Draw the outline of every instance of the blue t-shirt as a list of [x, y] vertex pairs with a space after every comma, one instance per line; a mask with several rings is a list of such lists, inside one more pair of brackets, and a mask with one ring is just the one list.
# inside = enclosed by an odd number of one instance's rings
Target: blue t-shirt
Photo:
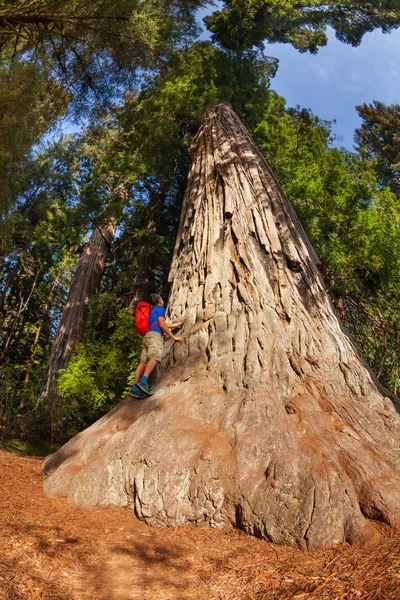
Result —
[[149, 322], [149, 331], [154, 331], [160, 333], [162, 336], [162, 331], [159, 325], [158, 321], [158, 317], [165, 317], [165, 308], [162, 306], [156, 306], [151, 308]]

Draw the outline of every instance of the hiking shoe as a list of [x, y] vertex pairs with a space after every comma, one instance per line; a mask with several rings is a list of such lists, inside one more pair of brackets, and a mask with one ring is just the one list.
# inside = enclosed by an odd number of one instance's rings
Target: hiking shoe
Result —
[[132, 389], [127, 393], [131, 396], [137, 399], [142, 399], [147, 397], [145, 393], [143, 393], [140, 389], [134, 390]]
[[154, 392], [149, 386], [147, 383], [145, 384], [140, 381], [135, 385], [145, 394], [145, 395], [150, 396], [154, 394]]

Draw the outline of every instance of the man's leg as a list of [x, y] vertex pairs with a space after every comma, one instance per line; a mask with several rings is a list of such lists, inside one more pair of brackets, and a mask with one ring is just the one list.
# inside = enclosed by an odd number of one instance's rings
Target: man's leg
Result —
[[153, 394], [153, 392], [148, 384], [148, 378], [159, 362], [161, 361], [163, 348], [163, 340], [160, 334], [156, 332], [149, 332], [146, 337], [146, 343], [148, 344], [147, 361], [144, 369], [143, 374], [137, 384], [138, 388], [144, 393], [149, 396]]
[[140, 399], [146, 397], [146, 395], [141, 391], [137, 385], [137, 383], [140, 379], [142, 376], [145, 369], [146, 363], [142, 362], [140, 362], [136, 369], [135, 374], [134, 383], [129, 393], [131, 395], [135, 397]]
[[[159, 362], [159, 361], [152, 359], [153, 360], [149, 360], [147, 364], [146, 364], [142, 374], [140, 377], [143, 375], [144, 376], [148, 378], [152, 372]], [[136, 378], [135, 381], [136, 383]]]
[[153, 392], [148, 383], [148, 378], [154, 369], [160, 361], [153, 359], [148, 361], [145, 367], [143, 375], [137, 383], [137, 388], [144, 393], [149, 396], [153, 394]]
[[140, 362], [138, 365], [136, 370], [135, 373], [134, 383], [136, 384], [140, 379], [144, 373], [146, 365], [146, 363]]

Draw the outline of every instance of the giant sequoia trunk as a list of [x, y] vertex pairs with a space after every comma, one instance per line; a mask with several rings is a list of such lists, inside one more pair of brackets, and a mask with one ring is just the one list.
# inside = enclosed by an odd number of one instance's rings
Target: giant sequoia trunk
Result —
[[233, 111], [224, 104], [208, 111], [192, 146], [192, 163], [171, 271], [172, 287], [169, 302], [169, 317], [175, 319], [186, 313], [183, 345], [166, 342], [161, 373], [153, 398], [141, 402], [127, 397], [102, 419], [77, 436], [44, 462], [46, 492], [67, 497], [71, 503], [86, 506], [129, 506], [139, 517], [154, 526], [172, 526], [205, 521], [215, 526], [236, 525], [250, 533], [276, 542], [316, 548], [344, 541], [363, 543], [376, 536], [369, 517], [395, 526], [399, 521], [400, 473], [398, 444], [400, 419], [392, 400], [382, 391], [339, 322], [328, 299], [318, 268], [317, 259], [295, 214], [258, 149]]
[[63, 310], [59, 326], [50, 352], [45, 389], [45, 395], [53, 401], [57, 394], [56, 390], [57, 372], [67, 366], [75, 344], [82, 341], [89, 311], [90, 301], [97, 291], [99, 286], [104, 269], [106, 260], [117, 226], [117, 220], [113, 217], [105, 224], [94, 229], [89, 241], [83, 251], [71, 283], [66, 304]]

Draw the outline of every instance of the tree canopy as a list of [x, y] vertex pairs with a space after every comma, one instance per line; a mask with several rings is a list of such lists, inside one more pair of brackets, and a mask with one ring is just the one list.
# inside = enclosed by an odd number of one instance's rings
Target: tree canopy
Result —
[[116, 3], [99, 0], [92, 2], [75, 2], [68, 0], [19, 0], [15, 2], [4, 2], [0, 10], [0, 49], [4, 57], [38, 63], [55, 75], [73, 95], [76, 101], [89, 98], [94, 101], [113, 97], [135, 81], [139, 69], [155, 68], [160, 60], [182, 44], [188, 43], [197, 30], [194, 17], [195, 10], [204, 3], [191, 0], [172, 0], [165, 2], [158, 0], [123, 0]]
[[330, 27], [334, 29], [337, 38], [343, 42], [356, 46], [360, 44], [364, 34], [378, 28], [387, 33], [400, 26], [400, 9], [397, 3], [392, 0], [365, 2], [344, 1], [339, 3], [323, 1], [306, 2], [254, 0], [224, 0], [222, 9], [206, 18], [206, 24], [214, 36], [214, 40], [231, 50], [240, 50], [254, 46], [262, 47], [265, 41], [272, 42], [290, 43], [301, 52], [309, 51], [316, 54], [319, 47], [326, 45], [327, 41], [326, 28]]
[[376, 161], [376, 171], [378, 179], [383, 186], [389, 186], [396, 195], [400, 198], [400, 104], [386, 106], [383, 102], [375, 101], [370, 104], [364, 104], [356, 107], [358, 113], [362, 120], [361, 126], [356, 129], [354, 138], [358, 149], [367, 157]]

